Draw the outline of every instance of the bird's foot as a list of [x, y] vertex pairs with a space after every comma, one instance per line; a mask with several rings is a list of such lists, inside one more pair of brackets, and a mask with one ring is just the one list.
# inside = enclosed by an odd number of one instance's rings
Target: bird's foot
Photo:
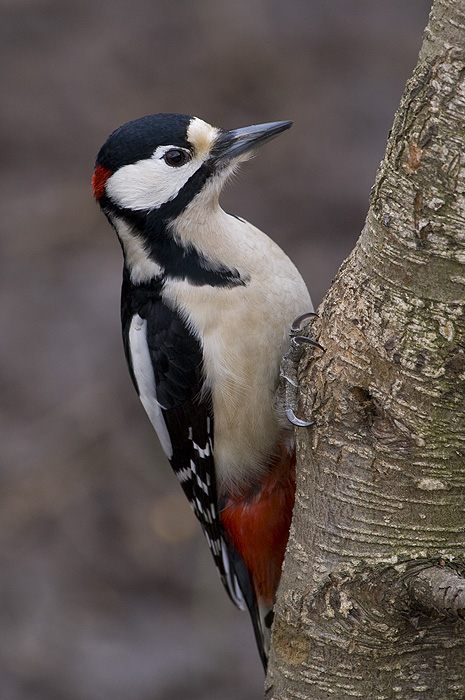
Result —
[[290, 347], [288, 351], [281, 361], [280, 374], [283, 380], [283, 398], [285, 414], [288, 420], [294, 425], [300, 427], [307, 427], [314, 424], [313, 420], [308, 421], [300, 419], [296, 416], [296, 412], [298, 401], [299, 384], [297, 378], [298, 365], [302, 355], [304, 345], [310, 345], [319, 349], [323, 352], [326, 351], [321, 344], [309, 337], [301, 335], [302, 324], [310, 318], [318, 315], [313, 312], [308, 312], [297, 317], [292, 324], [290, 330]]

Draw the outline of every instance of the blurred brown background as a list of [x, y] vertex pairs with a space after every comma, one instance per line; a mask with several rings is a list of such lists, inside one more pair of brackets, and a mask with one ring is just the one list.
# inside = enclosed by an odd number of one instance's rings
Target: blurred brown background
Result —
[[205, 545], [134, 392], [124, 364], [119, 325], [120, 247], [92, 199], [89, 186], [95, 154], [109, 132], [125, 121], [156, 111], [192, 113], [226, 129], [280, 119], [294, 119], [294, 128], [262, 150], [224, 194], [223, 207], [252, 221], [276, 239], [299, 265], [317, 304], [360, 232], [368, 204], [368, 196], [400, 95], [415, 63], [431, 0], [143, 0], [0, 0], [2, 206], [1, 273], [0, 668], [0, 700], [250, 700], [261, 697], [263, 678], [247, 615], [235, 611], [221, 588]]

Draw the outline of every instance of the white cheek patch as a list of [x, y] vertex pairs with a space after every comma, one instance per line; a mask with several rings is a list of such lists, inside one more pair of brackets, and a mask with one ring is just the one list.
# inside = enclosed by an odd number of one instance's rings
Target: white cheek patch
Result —
[[154, 375], [147, 342], [147, 321], [136, 314], [132, 317], [129, 333], [129, 345], [133, 370], [139, 393], [140, 400], [158, 436], [162, 448], [169, 460], [172, 456], [173, 452], [171, 440], [164, 420], [162, 411], [156, 397], [156, 389]]
[[158, 147], [151, 158], [141, 160], [135, 163], [123, 166], [107, 179], [105, 192], [113, 202], [121, 207], [136, 210], [156, 209], [166, 202], [175, 198], [181, 189], [202, 164], [204, 159], [198, 156], [194, 157], [184, 165], [179, 167], [173, 167], [168, 165], [162, 157], [170, 149], [180, 149], [173, 145]]

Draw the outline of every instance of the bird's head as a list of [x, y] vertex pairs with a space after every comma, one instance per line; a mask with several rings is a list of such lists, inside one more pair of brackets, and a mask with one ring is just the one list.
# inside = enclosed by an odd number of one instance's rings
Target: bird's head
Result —
[[292, 122], [282, 121], [263, 124], [228, 131], [214, 127], [199, 118], [176, 114], [156, 114], [137, 119], [122, 126], [111, 134], [98, 154], [93, 179], [94, 196], [106, 213], [145, 212], [159, 210], [162, 217], [172, 220], [181, 213], [199, 192], [208, 188], [213, 199], [217, 197], [225, 181], [238, 163], [248, 158], [252, 151], [291, 126]]

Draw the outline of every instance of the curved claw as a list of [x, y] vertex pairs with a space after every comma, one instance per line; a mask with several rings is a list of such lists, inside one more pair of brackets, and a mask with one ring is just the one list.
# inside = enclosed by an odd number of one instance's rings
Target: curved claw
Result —
[[299, 388], [299, 384], [295, 381], [289, 377], [284, 373], [281, 370], [280, 375], [280, 377], [286, 381], [293, 387], [297, 389]]
[[287, 409], [286, 412], [286, 416], [290, 423], [291, 423], [296, 426], [301, 427], [308, 427], [314, 424], [315, 421], [304, 421], [296, 417], [294, 411], [291, 409]]
[[324, 352], [325, 352], [325, 348], [320, 344], [316, 341], [308, 337], [304, 336], [296, 336], [296, 337], [292, 339], [292, 342], [297, 345], [308, 344], [318, 348]]
[[291, 330], [293, 331], [297, 331], [301, 330], [301, 326], [303, 322], [309, 318], [317, 316], [318, 314], [314, 312], [307, 312], [305, 313], [300, 315], [295, 319], [291, 325]]

